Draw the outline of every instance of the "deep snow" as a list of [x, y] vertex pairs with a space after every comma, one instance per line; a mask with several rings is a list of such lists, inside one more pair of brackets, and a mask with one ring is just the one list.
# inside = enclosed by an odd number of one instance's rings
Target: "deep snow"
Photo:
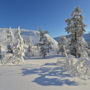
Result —
[[53, 56], [53, 59], [51, 55], [51, 57], [49, 57], [45, 59], [35, 59], [35, 58], [28, 60], [24, 60], [26, 61], [22, 64], [14, 65], [0, 65], [0, 90], [56, 90], [54, 89], [59, 90], [90, 90], [90, 80], [82, 80], [78, 78], [72, 78], [70, 75], [57, 65], [56, 66], [57, 59], [58, 61], [59, 57], [62, 62], [64, 58], [65, 60], [65, 57]]

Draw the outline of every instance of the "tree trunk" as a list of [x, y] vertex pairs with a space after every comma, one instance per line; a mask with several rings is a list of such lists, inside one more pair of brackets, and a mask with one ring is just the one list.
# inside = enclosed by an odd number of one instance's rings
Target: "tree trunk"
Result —
[[[77, 47], [75, 45], [75, 57], [78, 57], [77, 52]], [[77, 44], [77, 32], [75, 32], [75, 44]]]

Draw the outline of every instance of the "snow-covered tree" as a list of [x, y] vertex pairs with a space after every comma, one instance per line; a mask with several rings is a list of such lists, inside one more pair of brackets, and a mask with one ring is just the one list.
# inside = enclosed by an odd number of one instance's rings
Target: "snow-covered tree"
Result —
[[71, 18], [69, 18], [66, 20], [64, 21], [67, 23], [67, 27], [65, 28], [67, 32], [68, 33], [72, 34], [69, 36], [73, 37], [71, 39], [71, 49], [70, 47], [71, 51], [71, 54], [75, 56], [76, 57], [80, 57], [82, 52], [83, 46], [85, 46], [81, 44], [83, 43], [79, 42], [81, 38], [82, 36], [83, 38], [83, 33], [84, 35], [86, 25], [83, 23], [83, 16], [81, 14], [82, 11], [78, 8], [80, 7], [77, 7], [72, 11]]
[[7, 47], [8, 51], [6, 52], [10, 53], [13, 53], [13, 42], [14, 44], [13, 40], [14, 36], [11, 28], [11, 26], [7, 32]]
[[28, 50], [28, 55], [31, 56], [35, 55], [34, 54], [33, 49], [32, 38], [31, 36], [30, 38], [30, 42], [28, 48], [27, 52]]
[[[62, 63], [58, 60], [57, 64], [58, 62], [60, 63], [57, 65], [61, 65], [65, 71], [67, 71], [71, 76], [75, 77], [86, 78], [90, 78], [90, 61], [88, 57], [87, 50], [87, 43], [83, 37], [83, 33], [85, 32], [85, 29], [84, 29], [86, 25], [84, 24], [83, 23], [83, 17], [81, 15], [81, 11], [77, 6], [74, 11], [73, 10], [71, 17], [72, 15], [72, 17], [66, 20], [67, 24], [66, 30], [69, 34], [70, 33], [71, 38], [69, 37], [71, 40], [71, 41], [69, 45], [70, 47], [70, 51], [72, 55], [68, 55], [64, 61], [62, 61]], [[76, 57], [81, 57], [79, 58], [74, 58]]]
[[23, 59], [24, 53], [24, 44], [23, 39], [20, 34], [20, 27], [18, 27], [16, 34], [16, 40], [17, 40], [15, 45], [14, 46], [14, 55], [17, 59], [18, 57], [18, 62], [21, 62], [25, 60]]
[[59, 41], [58, 44], [59, 49], [58, 52], [59, 54], [61, 52], [62, 55], [67, 56], [67, 51], [68, 53], [67, 48], [69, 44], [69, 40], [64, 36], [62, 36]]
[[45, 31], [45, 32], [41, 30], [43, 29], [39, 28], [40, 36], [39, 44], [40, 50], [40, 54], [44, 59], [45, 57], [49, 52], [49, 51], [51, 48], [51, 44], [48, 40], [46, 36], [46, 35], [48, 32], [49, 31]]

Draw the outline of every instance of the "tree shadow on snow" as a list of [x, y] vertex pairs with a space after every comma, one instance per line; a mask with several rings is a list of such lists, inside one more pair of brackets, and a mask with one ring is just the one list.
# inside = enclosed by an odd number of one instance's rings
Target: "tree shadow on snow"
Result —
[[43, 65], [43, 67], [32, 69], [23, 68], [22, 71], [23, 69], [23, 76], [27, 75], [31, 75], [36, 74], [40, 76], [36, 78], [31, 82], [34, 82], [40, 85], [45, 86], [61, 86], [65, 84], [66, 85], [73, 86], [77, 86], [78, 84], [78, 83], [69, 79], [65, 79], [68, 78], [72, 77], [68, 74], [64, 72], [67, 72], [62, 69], [64, 68], [57, 67], [51, 68], [53, 67], [44, 67], [48, 65], [52, 65], [56, 66], [56, 64], [54, 63], [45, 63], [47, 64]]
[[51, 86], [49, 85], [57, 86], [61, 86], [65, 84], [71, 86], [71, 85], [75, 86], [79, 85], [74, 81], [70, 81], [69, 79], [58, 80], [60, 79], [54, 78], [47, 78], [43, 75], [39, 76], [41, 77], [36, 78], [33, 82], [37, 82], [36, 83], [41, 85], [44, 86]]

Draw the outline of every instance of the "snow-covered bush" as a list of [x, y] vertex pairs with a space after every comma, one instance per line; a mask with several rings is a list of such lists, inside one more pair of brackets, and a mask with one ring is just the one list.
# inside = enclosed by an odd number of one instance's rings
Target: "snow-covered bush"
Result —
[[67, 72], [73, 77], [77, 77], [81, 78], [86, 79], [90, 78], [90, 60], [87, 58], [76, 58], [72, 56], [69, 56], [65, 58], [63, 62], [63, 66], [61, 62], [58, 62], [58, 65], [62, 67], [63, 67], [63, 69]]
[[3, 57], [3, 58], [1, 62], [1, 64], [11, 64], [9, 65], [15, 64], [19, 64], [24, 63], [20, 60], [21, 59], [17, 57], [10, 53], [8, 53], [4, 56]]

